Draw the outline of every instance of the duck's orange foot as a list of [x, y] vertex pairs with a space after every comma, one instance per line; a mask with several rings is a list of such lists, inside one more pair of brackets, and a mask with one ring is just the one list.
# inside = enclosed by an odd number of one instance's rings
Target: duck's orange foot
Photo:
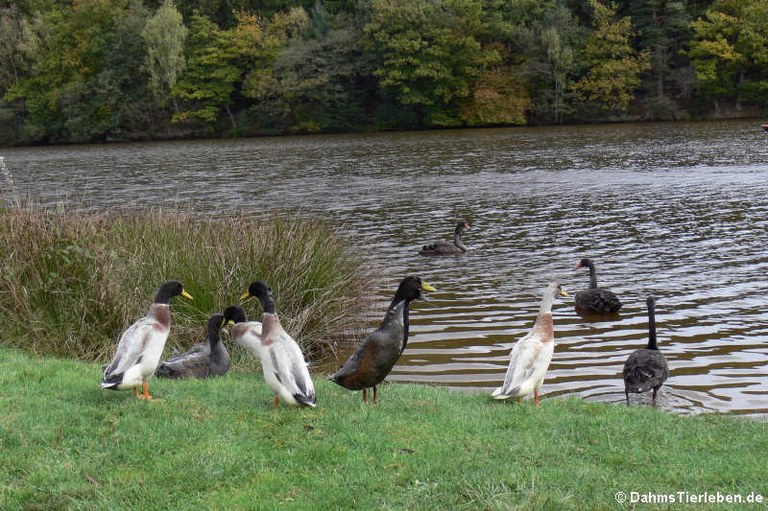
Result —
[[153, 397], [149, 394], [147, 382], [142, 384], [143, 393], [139, 395], [137, 387], [134, 388], [135, 393], [138, 398], [142, 400], [146, 400], [148, 401], [153, 399]]

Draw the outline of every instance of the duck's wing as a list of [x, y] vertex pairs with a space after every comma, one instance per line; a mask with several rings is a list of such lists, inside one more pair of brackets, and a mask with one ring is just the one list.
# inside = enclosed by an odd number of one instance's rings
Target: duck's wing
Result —
[[210, 345], [207, 343], [201, 343], [196, 345], [189, 351], [175, 356], [166, 361], [160, 363], [155, 373], [158, 377], [178, 378], [187, 377], [204, 377], [210, 374], [212, 361], [211, 360]]
[[357, 348], [341, 368], [330, 377], [331, 380], [347, 388], [356, 390], [372, 386], [383, 380], [389, 372], [401, 354], [400, 344], [395, 335], [403, 336], [402, 329], [394, 331], [390, 326], [383, 326], [371, 333]]
[[124, 331], [120, 339], [116, 353], [113, 359], [104, 371], [104, 380], [106, 381], [117, 375], [121, 375], [131, 367], [140, 362], [150, 340], [155, 330], [156, 320], [150, 317], [145, 317], [140, 319]]
[[314, 406], [316, 399], [314, 386], [305, 360], [300, 348], [294, 339], [284, 331], [271, 334], [273, 342], [269, 347], [269, 354], [271, 361], [271, 369], [280, 383], [294, 398], [298, 402], [305, 405]]
[[553, 343], [540, 343], [540, 336], [535, 332], [530, 332], [517, 342], [510, 354], [510, 362], [502, 385], [493, 392], [492, 396], [499, 398], [527, 395], [533, 388], [529, 390], [534, 378], [541, 370], [541, 362], [554, 347]]

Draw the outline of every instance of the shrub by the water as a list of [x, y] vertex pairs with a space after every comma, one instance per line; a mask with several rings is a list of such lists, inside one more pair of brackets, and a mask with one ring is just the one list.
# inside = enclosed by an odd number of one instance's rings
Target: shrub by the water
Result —
[[[326, 223], [309, 219], [278, 217], [263, 219], [241, 215], [206, 219], [182, 211], [152, 210], [127, 213], [92, 213], [47, 210], [33, 207], [0, 207], [0, 258], [2, 281], [0, 288], [0, 343], [34, 353], [105, 361], [114, 351], [114, 342], [124, 328], [146, 313], [160, 283], [172, 279], [181, 281], [195, 300], [173, 299], [173, 323], [168, 346], [182, 348], [202, 340], [207, 316], [237, 302], [251, 280], [262, 280], [272, 287], [283, 323], [306, 350], [353, 327], [362, 318], [365, 299], [363, 267], [339, 232]], [[243, 304], [249, 318], [260, 319], [259, 303], [255, 299]]]

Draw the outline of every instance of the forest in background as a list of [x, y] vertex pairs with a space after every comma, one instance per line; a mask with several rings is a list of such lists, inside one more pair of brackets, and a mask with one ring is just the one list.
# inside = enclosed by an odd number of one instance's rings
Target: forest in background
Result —
[[768, 108], [768, 1], [759, 0], [177, 0], [0, 0], [0, 145], [56, 144], [181, 138], [368, 131], [448, 127], [498, 126], [690, 119], [763, 115]]

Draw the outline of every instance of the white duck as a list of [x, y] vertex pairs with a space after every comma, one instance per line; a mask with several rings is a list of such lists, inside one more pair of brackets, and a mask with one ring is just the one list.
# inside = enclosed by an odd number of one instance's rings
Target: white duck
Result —
[[303, 354], [298, 344], [283, 328], [279, 318], [275, 311], [275, 304], [270, 289], [262, 282], [256, 281], [251, 283], [247, 291], [241, 296], [241, 300], [253, 296], [258, 299], [263, 311], [262, 322], [247, 322], [235, 324], [231, 330], [231, 337], [241, 346], [260, 359], [265, 381], [274, 394], [274, 406], [278, 406], [281, 399], [288, 404], [316, 407], [315, 389]]
[[511, 351], [509, 365], [502, 385], [491, 394], [494, 399], [503, 399], [524, 397], [533, 393], [536, 404], [540, 403], [539, 391], [542, 385], [554, 351], [554, 333], [551, 309], [556, 295], [563, 296], [568, 296], [558, 283], [551, 283], [544, 291], [539, 314], [531, 331], [517, 342]]
[[[139, 399], [152, 400], [148, 390], [148, 380], [154, 373], [158, 366], [170, 329], [171, 320], [170, 313], [170, 298], [180, 295], [191, 300], [191, 295], [184, 290], [182, 284], [177, 281], [168, 281], [161, 285], [147, 315], [133, 323], [121, 336], [116, 353], [112, 361], [105, 368], [101, 387], [113, 390], [124, 390], [132, 388]], [[144, 393], [139, 394], [138, 388], [141, 384]]]

